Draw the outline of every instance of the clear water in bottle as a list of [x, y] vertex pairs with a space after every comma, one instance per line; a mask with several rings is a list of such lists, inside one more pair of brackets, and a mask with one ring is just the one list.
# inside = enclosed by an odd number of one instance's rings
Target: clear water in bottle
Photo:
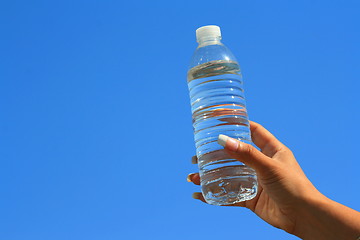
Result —
[[199, 170], [201, 181], [202, 192], [207, 202], [214, 205], [226, 205], [251, 199], [256, 196], [257, 190], [257, 178], [254, 170], [229, 156], [217, 142], [218, 134], [224, 134], [247, 143], [251, 143], [251, 137], [244, 95], [241, 72], [238, 63], [233, 60], [219, 59], [221, 60], [212, 60], [192, 67], [188, 72], [188, 85], [190, 93], [194, 132], [198, 161]]

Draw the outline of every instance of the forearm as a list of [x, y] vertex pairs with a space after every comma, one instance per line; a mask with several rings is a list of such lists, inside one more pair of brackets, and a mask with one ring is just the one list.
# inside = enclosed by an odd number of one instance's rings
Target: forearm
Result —
[[327, 198], [321, 194], [305, 201], [303, 211], [299, 212], [299, 221], [297, 225], [296, 235], [305, 240], [356, 240], [360, 235], [360, 213], [354, 210]]

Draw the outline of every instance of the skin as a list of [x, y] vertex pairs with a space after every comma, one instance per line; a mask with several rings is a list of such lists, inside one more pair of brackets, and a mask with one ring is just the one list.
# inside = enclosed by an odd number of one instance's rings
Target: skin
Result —
[[[250, 145], [230, 138], [227, 141], [224, 148], [233, 158], [238, 160], [253, 168], [257, 172], [259, 186], [257, 196], [253, 199], [235, 204], [230, 206], [247, 207], [262, 219], [273, 226], [284, 230], [303, 239], [310, 240], [341, 240], [356, 240], [360, 235], [360, 213], [356, 211], [329, 199], [319, 192], [308, 179], [297, 162], [291, 150], [274, 137], [272, 134], [259, 124], [254, 122], [250, 122], [250, 127], [254, 144], [259, 147], [261, 151]], [[193, 173], [188, 175], [188, 180], [200, 186], [200, 178], [198, 173]], [[193, 193], [193, 197], [206, 203], [201, 193]], [[192, 161], [196, 164], [196, 156]]]

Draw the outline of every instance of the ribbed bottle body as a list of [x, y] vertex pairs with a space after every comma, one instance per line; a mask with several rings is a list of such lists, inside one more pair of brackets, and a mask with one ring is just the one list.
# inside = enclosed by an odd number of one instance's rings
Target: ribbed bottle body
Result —
[[246, 107], [241, 73], [238, 63], [232, 60], [214, 60], [192, 67], [188, 72], [188, 82], [192, 111], [194, 133], [202, 190], [204, 196], [207, 202], [214, 205], [226, 205], [251, 199], [257, 194], [257, 181], [255, 171], [251, 168], [232, 158], [225, 152], [222, 146], [217, 143], [218, 135], [223, 134], [240, 140], [247, 143], [251, 143], [251, 137]]

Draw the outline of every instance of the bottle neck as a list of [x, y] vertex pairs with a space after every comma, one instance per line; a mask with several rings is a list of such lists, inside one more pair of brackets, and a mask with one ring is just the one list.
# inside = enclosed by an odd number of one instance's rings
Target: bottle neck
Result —
[[201, 47], [203, 47], [209, 45], [222, 45], [221, 41], [221, 37], [213, 37], [209, 36], [211, 37], [203, 37], [199, 39], [198, 40], [198, 44], [199, 42], [198, 48]]

